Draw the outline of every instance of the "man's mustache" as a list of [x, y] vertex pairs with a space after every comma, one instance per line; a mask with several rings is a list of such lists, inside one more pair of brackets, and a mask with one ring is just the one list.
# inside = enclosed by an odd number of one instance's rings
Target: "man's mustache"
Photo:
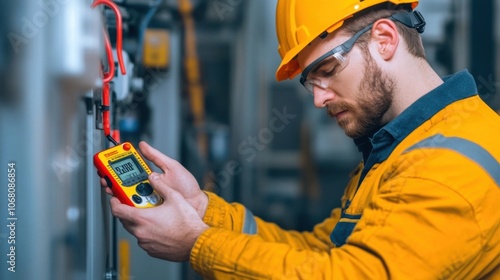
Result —
[[331, 104], [327, 104], [326, 109], [327, 107], [327, 112], [329, 116], [334, 117], [341, 112], [345, 111], [349, 111], [353, 110], [353, 107], [350, 105], [346, 103], [335, 103], [337, 104], [329, 103]]

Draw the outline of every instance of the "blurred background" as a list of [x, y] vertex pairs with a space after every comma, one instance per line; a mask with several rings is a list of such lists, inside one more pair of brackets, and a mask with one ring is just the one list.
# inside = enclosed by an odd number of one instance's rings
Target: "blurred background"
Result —
[[[199, 279], [188, 264], [171, 263], [151, 258], [138, 247], [135, 240], [110, 215], [106, 196], [101, 189], [92, 160], [92, 155], [110, 146], [103, 136], [101, 114], [102, 96], [101, 63], [108, 69], [103, 30], [109, 35], [114, 54], [115, 76], [111, 84], [111, 127], [122, 141], [138, 142], [145, 140], [169, 156], [179, 161], [194, 174], [202, 188], [216, 193], [228, 200], [244, 203], [254, 214], [288, 229], [309, 230], [338, 206], [350, 173], [361, 157], [352, 142], [325, 112], [314, 108], [312, 98], [296, 80], [277, 83], [274, 76], [280, 62], [275, 35], [275, 0], [115, 0], [122, 15], [123, 49], [118, 47], [117, 22], [114, 11], [102, 5], [91, 9], [92, 0], [19, 0], [0, 2], [0, 150], [0, 221], [0, 279]], [[418, 8], [426, 18], [427, 26], [423, 39], [429, 61], [441, 76], [467, 68], [475, 78], [481, 97], [495, 110], [500, 110], [500, 99], [497, 92], [500, 86], [500, 27], [500, 0], [422, 0]], [[7, 171], [9, 163], [16, 163], [16, 251], [16, 272], [7, 271], [10, 247], [7, 209]], [[123, 53], [127, 74], [120, 73], [117, 53]]]

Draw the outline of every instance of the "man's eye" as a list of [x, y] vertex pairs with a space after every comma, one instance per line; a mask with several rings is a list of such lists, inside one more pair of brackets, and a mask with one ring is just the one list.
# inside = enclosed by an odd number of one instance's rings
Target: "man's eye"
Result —
[[336, 64], [331, 67], [325, 68], [320, 70], [318, 74], [323, 77], [329, 77], [333, 76], [337, 72], [338, 66], [338, 64]]

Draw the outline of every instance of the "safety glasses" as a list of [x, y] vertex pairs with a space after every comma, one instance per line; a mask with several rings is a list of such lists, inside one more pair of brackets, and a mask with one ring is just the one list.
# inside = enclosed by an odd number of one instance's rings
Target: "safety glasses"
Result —
[[[346, 67], [349, 61], [348, 57], [346, 56], [352, 49], [356, 41], [366, 32], [372, 28], [374, 23], [372, 23], [356, 33], [349, 39], [347, 41], [321, 56], [304, 69], [301, 75], [300, 82], [311, 94], [314, 94], [314, 88], [328, 89], [333, 79], [340, 71]], [[398, 21], [411, 28], [415, 28], [420, 33], [424, 32], [426, 23], [420, 12], [416, 11], [394, 14], [388, 18], [394, 21]]]
[[314, 88], [317, 87], [323, 89], [328, 88], [334, 76], [347, 66], [349, 60], [346, 56], [352, 49], [355, 43], [359, 38], [359, 37], [372, 28], [373, 24], [370, 24], [356, 33], [349, 39], [347, 41], [321, 56], [304, 69], [301, 75], [300, 82], [311, 94], [314, 94]]

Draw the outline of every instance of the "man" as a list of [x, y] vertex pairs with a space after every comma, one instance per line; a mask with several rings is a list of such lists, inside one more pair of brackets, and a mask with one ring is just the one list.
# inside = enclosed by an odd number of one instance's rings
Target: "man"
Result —
[[162, 170], [163, 174], [151, 174], [150, 179], [153, 186], [166, 201], [160, 206], [148, 209], [136, 209], [122, 204], [115, 198], [111, 198], [111, 210], [129, 232], [137, 237], [139, 245], [153, 257], [174, 261], [189, 261], [195, 270], [206, 278], [227, 279], [488, 279], [500, 277], [500, 163], [500, 118], [480, 100], [472, 77], [466, 70], [441, 80], [426, 61], [419, 34], [426, 24], [420, 14], [414, 11], [418, 0], [343, 0], [333, 1], [311, 0], [279, 0], [277, 8], [277, 30], [282, 62], [277, 72], [278, 81], [301, 74], [301, 83], [314, 95], [314, 104], [319, 108], [324, 108], [355, 141], [363, 155], [363, 160], [354, 173], [342, 199], [342, 209], [334, 209], [329, 217], [309, 232], [285, 231], [256, 217], [241, 204], [229, 204], [214, 194], [202, 192], [193, 176], [178, 163], [144, 143], [139, 146], [144, 155]]

